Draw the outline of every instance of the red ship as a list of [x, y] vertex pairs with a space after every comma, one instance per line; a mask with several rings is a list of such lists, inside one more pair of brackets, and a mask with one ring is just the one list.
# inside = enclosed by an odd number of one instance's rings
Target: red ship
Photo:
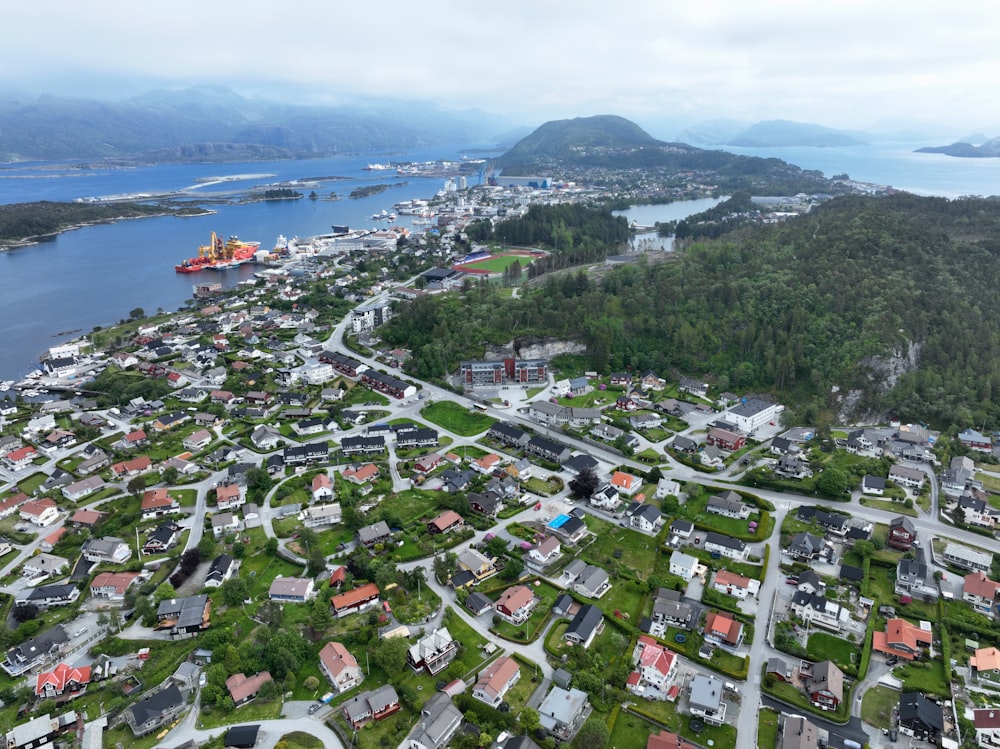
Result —
[[175, 271], [181, 273], [188, 273], [197, 272], [207, 268], [220, 270], [253, 261], [256, 252], [259, 247], [259, 242], [242, 242], [236, 236], [232, 236], [225, 242], [213, 231], [210, 244], [199, 247], [197, 256], [190, 258], [175, 266]]

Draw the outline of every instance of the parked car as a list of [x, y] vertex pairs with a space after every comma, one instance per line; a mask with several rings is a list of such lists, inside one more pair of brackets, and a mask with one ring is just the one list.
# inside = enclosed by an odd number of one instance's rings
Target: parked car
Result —
[[315, 713], [322, 707], [322, 703], [315, 703], [309, 707], [308, 712], [310, 715]]

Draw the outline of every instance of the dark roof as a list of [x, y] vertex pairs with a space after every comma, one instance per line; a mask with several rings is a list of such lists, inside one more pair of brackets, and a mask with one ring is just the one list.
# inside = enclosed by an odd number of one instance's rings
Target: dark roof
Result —
[[168, 711], [182, 704], [184, 700], [177, 686], [172, 684], [165, 689], [145, 697], [140, 701], [132, 705], [129, 709], [133, 717], [135, 725], [142, 725], [149, 721], [160, 717], [163, 712]]
[[581, 607], [567, 628], [564, 636], [574, 635], [582, 641], [586, 641], [600, 624], [603, 619], [603, 613], [601, 609], [592, 604], [588, 604]]
[[849, 565], [842, 565], [840, 571], [840, 579], [855, 582], [862, 582], [864, 575], [862, 568]]
[[577, 517], [570, 517], [559, 529], [565, 536], [572, 536], [582, 530], [586, 530], [586, 525], [584, 521]]
[[598, 461], [590, 455], [584, 454], [575, 455], [571, 457], [563, 463], [563, 467], [569, 469], [578, 473], [586, 469], [595, 470], [598, 465]]
[[235, 747], [240, 748], [247, 747], [252, 747], [256, 744], [260, 727], [259, 725], [254, 725], [234, 726], [226, 733], [225, 742], [225, 747]]
[[746, 544], [742, 541], [728, 536], [713, 532], [707, 532], [705, 538], [705, 545], [710, 543], [729, 548], [741, 551], [745, 548]]
[[910, 518], [903, 516], [897, 516], [890, 521], [889, 526], [890, 531], [895, 528], [901, 527], [913, 536], [916, 533], [914, 524]]
[[458, 570], [451, 578], [450, 583], [456, 589], [467, 585], [475, 580], [475, 576], [470, 570]]
[[940, 732], [943, 728], [943, 715], [941, 707], [918, 692], [907, 692], [900, 695], [899, 710], [899, 720], [901, 724], [908, 724], [919, 723], [929, 729]]

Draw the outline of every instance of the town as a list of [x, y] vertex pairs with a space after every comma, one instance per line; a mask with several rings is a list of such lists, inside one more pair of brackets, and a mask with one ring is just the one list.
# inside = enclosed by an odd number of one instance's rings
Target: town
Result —
[[468, 294], [478, 283], [515, 280], [546, 252], [470, 244], [460, 222], [522, 216], [529, 201], [571, 202], [575, 187], [526, 184], [487, 187], [491, 200], [473, 200], [451, 179], [436, 205], [436, 231], [398, 244], [399, 232], [323, 242], [227, 295], [211, 288], [178, 313], [136, 314], [122, 324], [52, 348], [20, 392], [52, 391], [55, 401], [9, 397], [0, 403], [0, 557], [6, 621], [0, 697], [7, 747], [30, 749], [61, 741], [88, 747], [275, 746], [284, 734], [304, 730], [330, 746], [529, 749], [533, 747], [849, 747], [1000, 746], [1000, 563], [994, 553], [1000, 508], [1000, 443], [972, 428], [939, 433], [919, 424], [846, 425], [830, 430], [784, 424], [784, 406], [755, 393], [720, 392], [701, 379], [664, 372], [596, 372], [561, 365], [573, 342], [542, 341], [527, 350], [458, 363], [445, 387], [407, 375], [408, 350], [383, 344], [378, 332], [400, 306], [427, 294]]

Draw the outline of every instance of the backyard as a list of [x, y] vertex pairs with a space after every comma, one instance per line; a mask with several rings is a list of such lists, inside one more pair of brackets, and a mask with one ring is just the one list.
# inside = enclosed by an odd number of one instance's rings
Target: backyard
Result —
[[482, 413], [472, 410], [465, 406], [449, 401], [442, 400], [428, 405], [421, 410], [421, 415], [429, 421], [449, 431], [462, 436], [474, 436], [486, 431], [493, 423], [494, 419]]

